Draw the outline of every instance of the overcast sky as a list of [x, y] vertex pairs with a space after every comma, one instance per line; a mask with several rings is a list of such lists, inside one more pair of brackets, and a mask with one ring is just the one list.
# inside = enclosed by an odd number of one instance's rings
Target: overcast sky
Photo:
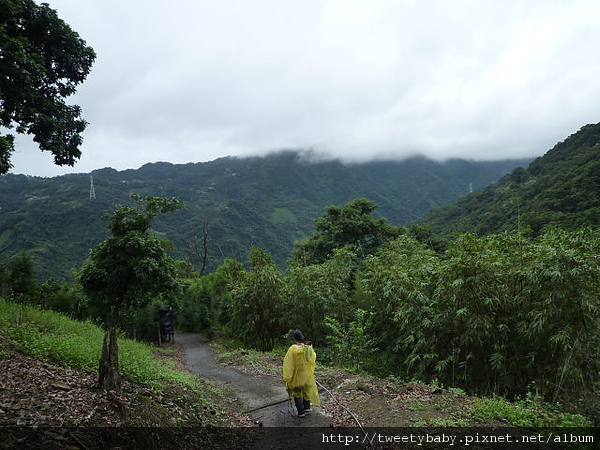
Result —
[[94, 48], [98, 57], [87, 79], [67, 102], [79, 104], [89, 125], [84, 134], [83, 156], [73, 169], [53, 166], [51, 154], [39, 151], [28, 137], [19, 137], [12, 172], [48, 176], [111, 167], [121, 170], [159, 161], [181, 163], [206, 161], [229, 155], [257, 155], [283, 148], [310, 148], [349, 160], [404, 157], [418, 153], [434, 158], [498, 159], [539, 156], [587, 123], [600, 123], [600, 2], [596, 0], [446, 0], [142, 0], [47, 0], [63, 20]]

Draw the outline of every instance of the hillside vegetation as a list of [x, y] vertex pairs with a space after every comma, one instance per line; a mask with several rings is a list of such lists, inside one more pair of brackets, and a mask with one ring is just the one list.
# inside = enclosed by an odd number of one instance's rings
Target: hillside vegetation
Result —
[[[118, 171], [107, 168], [84, 174], [47, 178], [10, 175], [0, 176], [0, 262], [7, 264], [14, 255], [25, 249], [34, 257], [40, 279], [51, 277], [67, 281], [71, 269], [80, 267], [92, 248], [107, 237], [105, 214], [111, 212], [116, 204], [129, 204], [131, 193], [178, 198], [185, 202], [186, 209], [156, 222], [155, 228], [159, 235], [174, 242], [176, 259], [190, 259], [196, 267], [200, 268], [204, 223], [208, 228], [208, 269], [216, 269], [226, 257], [245, 261], [251, 244], [267, 249], [282, 267], [289, 256], [294, 243], [307, 237], [314, 229], [313, 221], [328, 204], [340, 205], [358, 197], [367, 197], [379, 205], [378, 213], [397, 226], [415, 220], [432, 207], [449, 204], [474, 189], [486, 186], [517, 166], [526, 165], [526, 160], [479, 162], [456, 160], [440, 163], [416, 157], [402, 162], [374, 162], [365, 164], [345, 165], [338, 161], [309, 162], [309, 155], [293, 152], [283, 152], [262, 158], [224, 158], [204, 163], [177, 165], [166, 163], [148, 164], [137, 170]], [[96, 200], [90, 200], [90, 174], [94, 181]]]
[[[121, 391], [102, 391], [96, 387], [93, 369], [101, 346], [102, 330], [91, 324], [74, 321], [60, 314], [18, 304], [0, 299], [0, 366], [3, 376], [0, 382], [0, 436], [18, 443], [26, 448], [60, 448], [68, 443], [89, 448], [106, 448], [134, 442], [140, 447], [183, 448], [216, 447], [214, 426], [238, 428], [222, 428], [227, 435], [224, 448], [246, 448], [252, 435], [248, 428], [257, 426], [239, 410], [239, 405], [222, 386], [194, 376], [186, 370], [180, 350], [173, 343], [159, 349], [124, 339], [122, 356], [125, 379]], [[324, 396], [323, 407], [329, 415], [333, 426], [356, 426], [346, 407], [350, 408], [362, 424], [369, 427], [464, 426], [511, 426], [537, 429], [556, 426], [575, 427], [589, 426], [589, 422], [582, 416], [562, 413], [556, 407], [531, 398], [512, 403], [500, 398], [481, 398], [465, 395], [460, 389], [445, 389], [416, 382], [406, 382], [393, 378], [384, 379], [354, 373], [319, 364], [316, 377], [330, 392]], [[281, 384], [281, 363], [285, 348], [270, 352], [260, 352], [230, 346], [228, 342], [220, 340], [213, 345], [221, 364], [234, 365], [250, 378], [260, 376], [265, 383]], [[292, 418], [282, 417], [284, 425]]]
[[[498, 395], [515, 398], [533, 395], [600, 419], [600, 404], [598, 400], [600, 348], [600, 287], [598, 283], [600, 243], [599, 230], [570, 232], [562, 230], [549, 230], [536, 239], [515, 232], [481, 237], [464, 235], [451, 242], [443, 253], [438, 254], [409, 235], [383, 245], [374, 255], [363, 257], [345, 247], [334, 251], [332, 257], [324, 262], [294, 266], [283, 274], [262, 250], [254, 249], [249, 270], [229, 265], [197, 281], [179, 306], [183, 323], [208, 329], [223, 325], [244, 344], [257, 349], [268, 350], [295, 326], [323, 347], [322, 357], [332, 363], [377, 375], [434, 382], [483, 395]], [[230, 279], [227, 290], [222, 289], [224, 279]]]
[[[269, 249], [252, 242], [245, 250], [249, 256], [248, 264], [227, 257], [217, 268], [200, 275], [192, 270], [179, 270], [180, 295], [151, 298], [148, 306], [123, 309], [122, 328], [135, 337], [147, 337], [156, 331], [156, 315], [159, 309], [172, 308], [178, 329], [212, 335], [223, 332], [243, 347], [265, 352], [285, 345], [291, 330], [298, 328], [319, 347], [320, 362], [385, 379], [408, 380], [464, 391], [471, 395], [498, 396], [516, 401], [530, 401], [581, 414], [600, 424], [600, 403], [597, 395], [600, 385], [600, 259], [600, 229], [592, 223], [565, 220], [570, 217], [588, 217], [575, 208], [560, 221], [548, 220], [536, 228], [506, 226], [505, 231], [482, 234], [455, 234], [452, 239], [442, 239], [425, 226], [400, 227], [389, 224], [373, 200], [355, 197], [342, 206], [330, 205], [314, 221], [314, 231], [284, 256], [290, 263], [280, 263]], [[536, 199], [551, 198], [558, 172], [570, 173], [568, 181], [588, 178], [598, 146], [594, 125], [580, 131], [526, 169], [515, 169], [508, 178], [524, 172], [541, 175], [533, 181], [506, 185], [503, 191], [508, 194], [542, 183], [542, 189], [534, 189]], [[79, 318], [102, 322], [97, 303], [86, 297], [77, 284], [69, 287], [49, 281], [38, 287], [31, 279], [31, 263], [26, 254], [20, 254], [2, 285], [17, 301], [63, 311]], [[245, 196], [241, 189], [235, 195], [254, 210], [268, 214], [263, 204], [274, 205], [268, 201]], [[252, 224], [236, 209], [227, 223], [250, 229]], [[157, 227], [162, 237], [173, 223], [185, 223], [183, 214], [173, 222], [164, 219]], [[281, 208], [275, 216], [290, 229], [291, 216]], [[298, 162], [297, 155], [284, 154], [277, 157]], [[487, 192], [495, 193], [507, 177]], [[164, 174], [163, 165], [148, 166]], [[595, 207], [583, 202], [584, 212]], [[242, 185], [223, 183], [234, 190]], [[239, 176], [228, 171], [228, 180]], [[224, 246], [226, 238], [213, 243]], [[570, 192], [576, 196], [577, 183]], [[279, 195], [271, 190], [269, 199]], [[520, 226], [522, 215], [516, 215]]]
[[544, 155], [536, 159], [526, 168], [516, 168], [497, 182], [489, 186], [462, 198], [452, 205], [433, 210], [419, 220], [430, 224], [434, 231], [447, 235], [458, 232], [469, 232], [481, 235], [528, 227], [537, 233], [544, 227], [553, 225], [573, 229], [585, 226], [600, 227], [600, 123], [587, 125], [563, 141], [558, 143]]
[[[531, 165], [526, 172], [541, 175], [530, 183], [502, 184], [526, 170], [520, 168], [480, 195], [502, 192], [505, 196], [530, 194], [540, 205], [561, 204], [564, 211], [553, 216], [541, 207], [514, 218], [536, 218], [544, 224], [532, 230], [524, 225], [511, 227], [509, 218], [499, 222], [499, 232], [480, 231], [482, 235], [453, 233], [453, 239], [438, 245], [437, 236], [392, 229], [372, 216], [371, 203], [358, 199], [340, 207], [327, 207], [324, 214], [316, 220], [316, 232], [299, 246], [291, 264], [283, 272], [264, 249], [253, 247], [248, 268], [230, 262], [191, 286], [192, 295], [181, 304], [185, 317], [203, 317], [202, 328], [228, 326], [231, 333], [247, 345], [266, 351], [293, 327], [300, 328], [316, 342], [324, 343], [324, 357], [335, 363], [374, 374], [437, 382], [473, 393], [517, 397], [534, 395], [600, 419], [600, 405], [597, 394], [600, 383], [600, 303], [599, 265], [600, 239], [598, 224], [582, 218], [593, 218], [597, 189], [588, 198], [581, 186], [590, 187], [598, 158], [598, 126], [587, 126]], [[482, 204], [469, 219], [483, 226], [499, 204]], [[558, 193], [570, 187], [572, 211], [565, 212]], [[479, 198], [476, 193], [458, 204]], [[452, 216], [446, 216], [446, 223], [452, 226]], [[574, 198], [587, 199], [576, 204]]]

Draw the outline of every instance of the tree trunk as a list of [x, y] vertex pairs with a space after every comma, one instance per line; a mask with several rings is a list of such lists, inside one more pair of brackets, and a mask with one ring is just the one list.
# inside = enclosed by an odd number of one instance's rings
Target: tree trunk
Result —
[[98, 383], [101, 389], [108, 391], [111, 390], [120, 390], [121, 384], [121, 378], [118, 369], [118, 355], [117, 332], [117, 327], [113, 324], [111, 324], [104, 337], [99, 367], [99, 376]]

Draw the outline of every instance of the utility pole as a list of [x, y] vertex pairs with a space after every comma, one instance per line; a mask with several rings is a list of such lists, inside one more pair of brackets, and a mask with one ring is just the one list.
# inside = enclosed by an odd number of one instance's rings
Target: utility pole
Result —
[[93, 181], [93, 177], [94, 176], [90, 175], [90, 191], [89, 196], [90, 200], [92, 200], [96, 199], [96, 195]]

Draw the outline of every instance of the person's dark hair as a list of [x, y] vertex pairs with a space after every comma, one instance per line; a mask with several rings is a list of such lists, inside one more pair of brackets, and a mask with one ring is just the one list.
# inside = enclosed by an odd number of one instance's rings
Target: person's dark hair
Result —
[[292, 335], [292, 336], [295, 341], [302, 342], [304, 341], [304, 337], [302, 332], [299, 330], [295, 330]]

